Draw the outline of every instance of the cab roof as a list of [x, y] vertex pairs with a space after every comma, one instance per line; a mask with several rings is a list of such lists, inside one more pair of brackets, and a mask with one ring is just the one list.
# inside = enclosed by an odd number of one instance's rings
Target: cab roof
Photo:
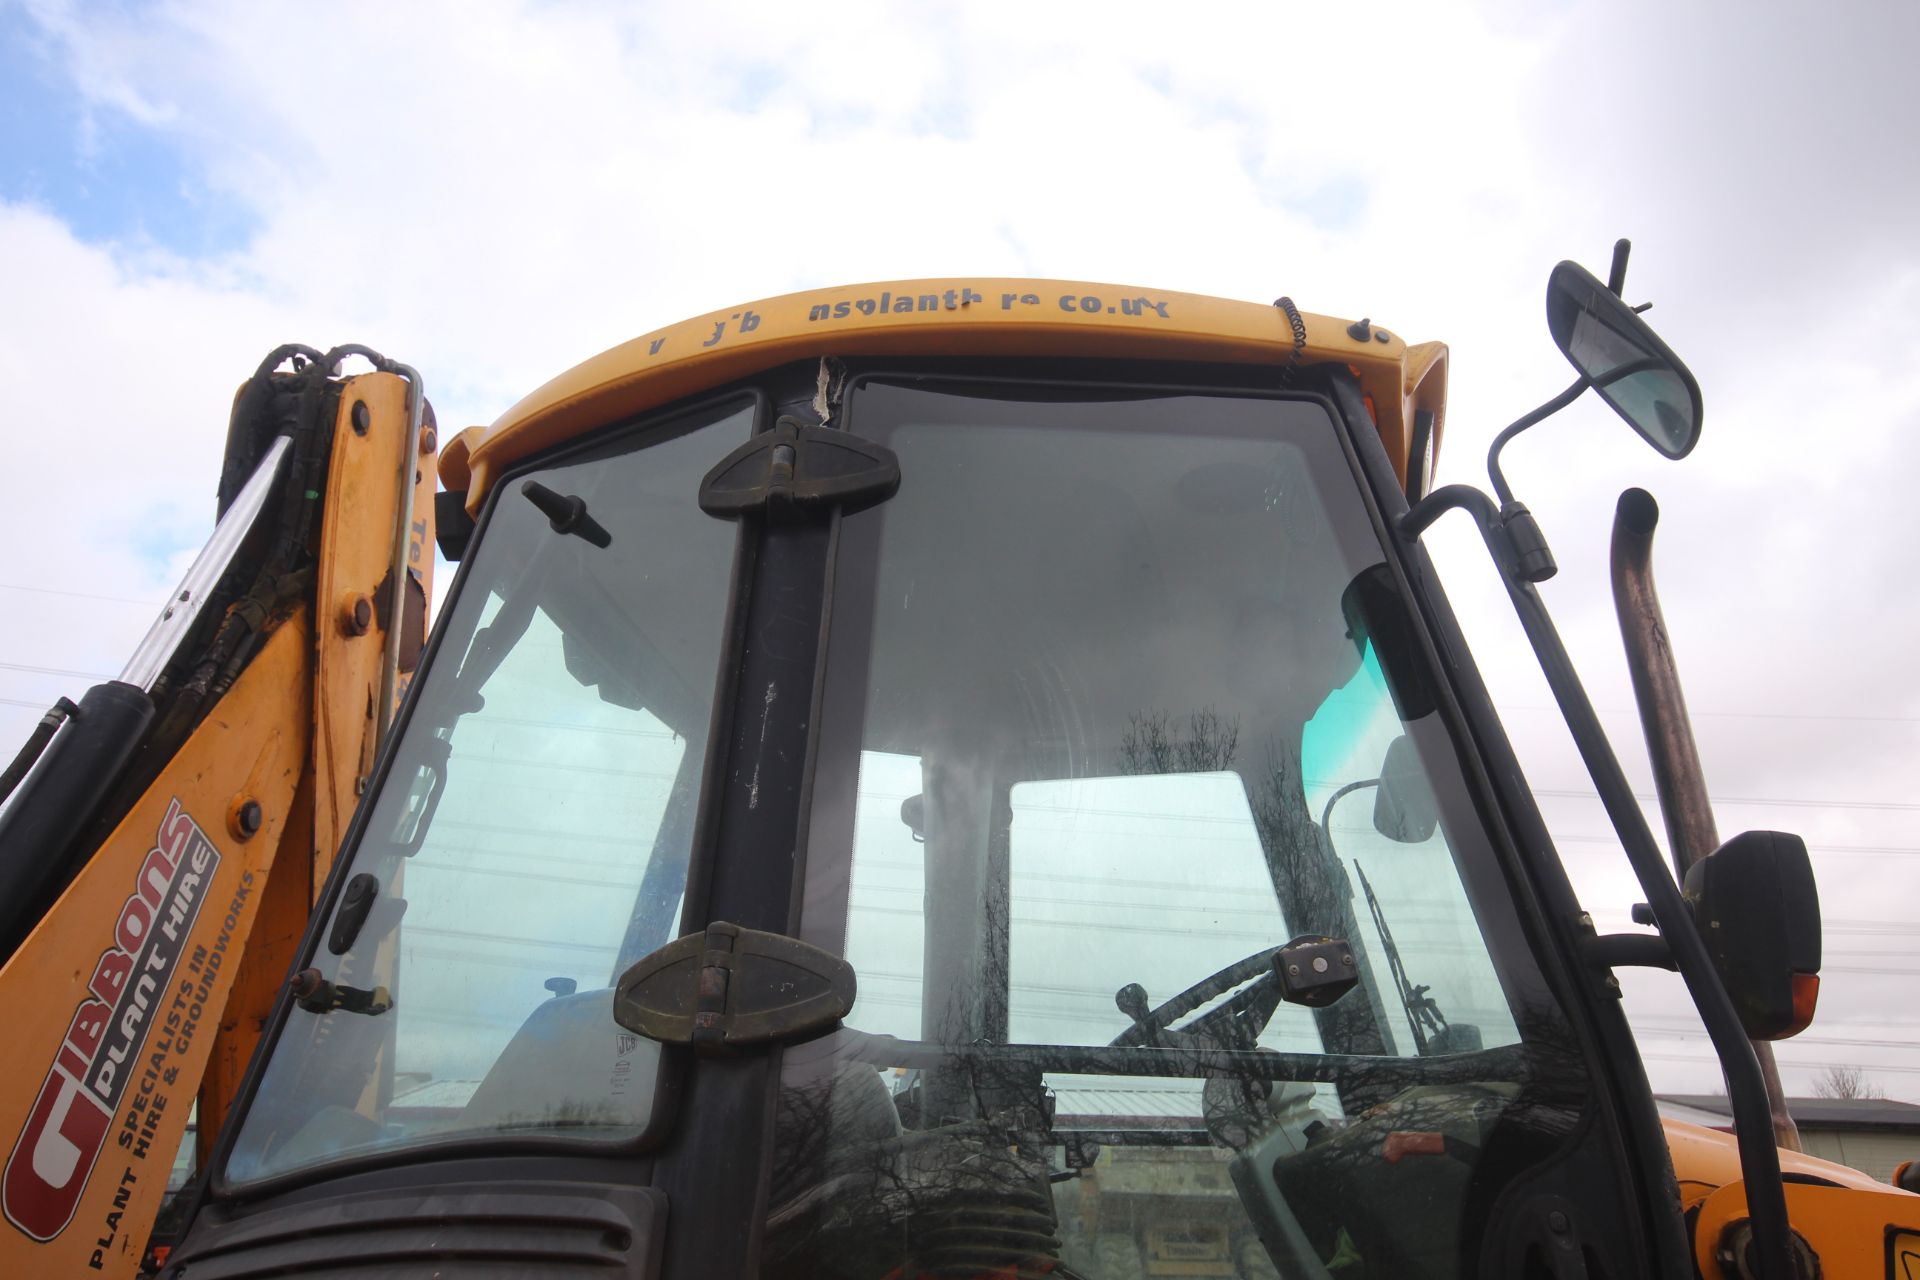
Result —
[[[467, 489], [469, 508], [476, 512], [499, 473], [519, 460], [625, 418], [795, 360], [829, 356], [1000, 356], [1121, 358], [1247, 364], [1284, 364], [1296, 345], [1290, 319], [1279, 307], [1162, 290], [1079, 281], [959, 277], [887, 282], [810, 290], [726, 308], [653, 331], [586, 360], [527, 395], [487, 428], [469, 428], [447, 447], [440, 472], [449, 490]], [[1440, 342], [1407, 345], [1397, 334], [1311, 313], [1299, 313], [1307, 335], [1300, 362], [1342, 362], [1354, 369], [1397, 473], [1405, 480], [1411, 423], [1416, 409], [1433, 412], [1436, 446], [1444, 420], [1447, 350]]]

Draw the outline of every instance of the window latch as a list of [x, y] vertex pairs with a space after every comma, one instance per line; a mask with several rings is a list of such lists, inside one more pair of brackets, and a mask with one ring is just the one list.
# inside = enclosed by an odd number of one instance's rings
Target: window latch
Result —
[[781, 523], [838, 509], [851, 514], [892, 497], [901, 483], [898, 457], [885, 446], [838, 429], [810, 425], [784, 415], [770, 429], [755, 436], [721, 460], [703, 477], [698, 498], [701, 509], [715, 518], [734, 519], [753, 513]]
[[687, 1045], [705, 1057], [768, 1043], [790, 1043], [813, 1038], [836, 1027], [852, 1007], [856, 992], [855, 970], [843, 959], [795, 938], [716, 921], [703, 931], [676, 939], [631, 965], [621, 977], [615, 990], [614, 1019], [620, 1026], [659, 1043]]

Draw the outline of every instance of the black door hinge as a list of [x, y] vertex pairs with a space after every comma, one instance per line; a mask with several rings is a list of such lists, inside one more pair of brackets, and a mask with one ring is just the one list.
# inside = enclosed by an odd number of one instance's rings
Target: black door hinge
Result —
[[662, 1044], [683, 1044], [707, 1056], [770, 1042], [788, 1043], [811, 1038], [836, 1027], [852, 1007], [856, 992], [855, 970], [843, 959], [795, 938], [716, 921], [704, 931], [676, 939], [633, 964], [620, 978], [615, 994], [614, 1018], [621, 1026]]
[[900, 485], [898, 457], [887, 447], [840, 430], [804, 424], [794, 417], [782, 416], [769, 431], [758, 434], [717, 463], [701, 481], [698, 504], [707, 514], [727, 520], [754, 513], [775, 521], [790, 520], [838, 508], [850, 514], [891, 498]]

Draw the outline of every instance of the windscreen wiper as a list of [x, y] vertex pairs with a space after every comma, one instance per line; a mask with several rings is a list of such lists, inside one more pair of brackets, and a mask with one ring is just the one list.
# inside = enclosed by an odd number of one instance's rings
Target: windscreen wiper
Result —
[[1436, 1039], [1447, 1031], [1448, 1023], [1434, 999], [1428, 995], [1429, 986], [1411, 984], [1394, 939], [1375, 894], [1363, 870], [1356, 860], [1355, 868], [1383, 943], [1390, 970], [1406, 1012], [1418, 1054], [1425, 1056], [1429, 1051], [1429, 1031]]
[[597, 547], [606, 548], [611, 545], [611, 533], [588, 514], [585, 501], [576, 495], [564, 495], [536, 481], [528, 480], [521, 485], [521, 492], [540, 512], [548, 517], [550, 526], [555, 532], [577, 536]]

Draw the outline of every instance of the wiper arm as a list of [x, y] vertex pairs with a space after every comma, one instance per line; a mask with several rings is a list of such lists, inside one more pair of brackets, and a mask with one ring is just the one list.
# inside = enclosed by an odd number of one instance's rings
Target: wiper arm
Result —
[[588, 514], [585, 500], [573, 495], [564, 495], [536, 481], [528, 480], [521, 485], [521, 492], [540, 512], [548, 517], [551, 528], [558, 533], [575, 535], [597, 547], [606, 548], [612, 543], [611, 534]]
[[1376, 926], [1381, 936], [1392, 975], [1396, 982], [1418, 1053], [1423, 1056], [1429, 1052], [1429, 1030], [1436, 1036], [1446, 1031], [1449, 1025], [1434, 999], [1427, 994], [1431, 987], [1411, 983], [1377, 897], [1362, 868], [1356, 862], [1355, 867]]

